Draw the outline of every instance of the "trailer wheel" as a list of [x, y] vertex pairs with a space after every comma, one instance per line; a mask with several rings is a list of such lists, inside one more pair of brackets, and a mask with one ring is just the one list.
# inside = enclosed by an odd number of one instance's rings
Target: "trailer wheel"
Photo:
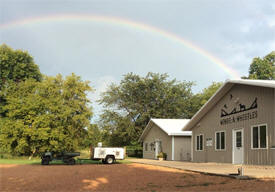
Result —
[[68, 158], [67, 164], [70, 165], [75, 165], [76, 161], [75, 163], [75, 159], [71, 158], [69, 160]]
[[41, 163], [43, 165], [49, 165], [49, 161], [50, 161], [48, 157], [44, 158], [42, 158]]
[[105, 161], [106, 161], [107, 164], [113, 164], [114, 162], [114, 157], [110, 156], [107, 156]]

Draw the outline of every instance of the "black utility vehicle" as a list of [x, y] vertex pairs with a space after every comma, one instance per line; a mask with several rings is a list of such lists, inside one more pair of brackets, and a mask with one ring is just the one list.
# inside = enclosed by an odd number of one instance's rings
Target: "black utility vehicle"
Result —
[[45, 152], [41, 157], [41, 164], [44, 165], [49, 165], [50, 161], [56, 160], [60, 160], [64, 162], [64, 163], [69, 165], [73, 165], [75, 164], [75, 160], [74, 157], [79, 156], [80, 156], [80, 152], [63, 152], [59, 153], [49, 152]]

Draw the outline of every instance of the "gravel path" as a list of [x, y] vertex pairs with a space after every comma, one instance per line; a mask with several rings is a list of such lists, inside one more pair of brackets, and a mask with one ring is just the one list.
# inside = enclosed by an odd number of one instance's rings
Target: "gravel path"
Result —
[[211, 176], [188, 172], [181, 170], [150, 165], [131, 163], [133, 164], [122, 164], [106, 165], [102, 164], [80, 165], [71, 166], [63, 165], [52, 165], [48, 166], [34, 165], [0, 165], [0, 191], [73, 191], [151, 191], [149, 192], [158, 191], [269, 191], [275, 191], [275, 180], [238, 180], [225, 177]]

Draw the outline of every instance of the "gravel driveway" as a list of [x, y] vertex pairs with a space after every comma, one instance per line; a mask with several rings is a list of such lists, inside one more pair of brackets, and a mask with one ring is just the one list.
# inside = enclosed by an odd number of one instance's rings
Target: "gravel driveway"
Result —
[[52, 165], [48, 166], [34, 165], [0, 165], [0, 191], [86, 191], [167, 191], [270, 191], [275, 191], [275, 185], [274, 180], [240, 180], [224, 177], [203, 175], [170, 168], [133, 163], [131, 164], [122, 164], [106, 165], [102, 164], [80, 165], [71, 166], [61, 165]]

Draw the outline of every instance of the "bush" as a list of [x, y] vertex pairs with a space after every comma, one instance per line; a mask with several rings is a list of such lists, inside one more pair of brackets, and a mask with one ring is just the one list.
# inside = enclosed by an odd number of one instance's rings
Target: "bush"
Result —
[[162, 158], [166, 160], [167, 156], [167, 154], [163, 152], [160, 152], [157, 156], [157, 158]]
[[140, 146], [127, 146], [126, 149], [126, 153], [128, 157], [133, 157], [142, 158], [143, 156], [143, 148]]

